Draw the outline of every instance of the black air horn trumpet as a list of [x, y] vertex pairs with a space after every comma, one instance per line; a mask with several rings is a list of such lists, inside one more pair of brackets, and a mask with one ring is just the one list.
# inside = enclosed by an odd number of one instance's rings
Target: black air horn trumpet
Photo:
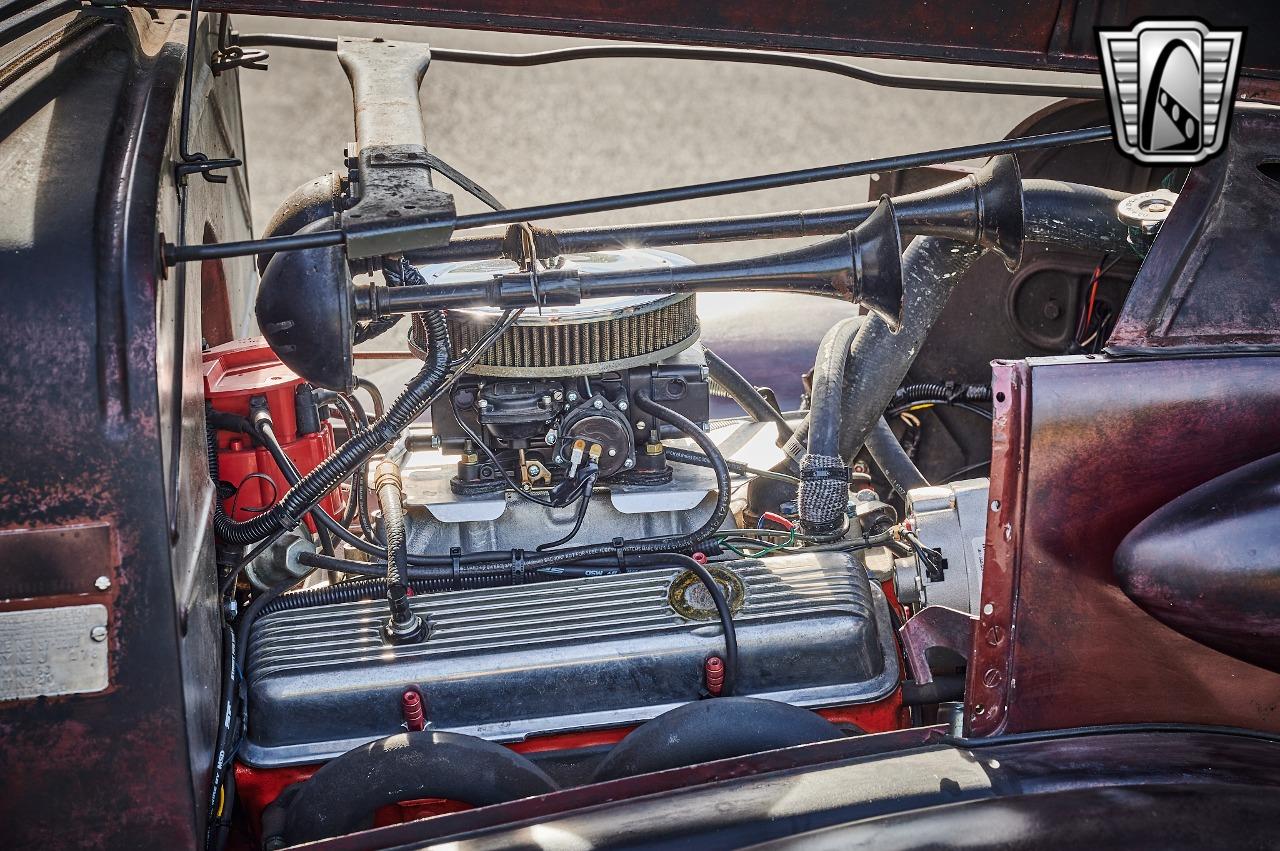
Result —
[[[297, 373], [320, 387], [351, 390], [353, 360], [352, 343], [356, 319], [448, 307], [485, 306], [520, 307], [567, 305], [593, 297], [716, 290], [759, 290], [808, 293], [862, 303], [896, 328], [902, 312], [899, 231], [978, 244], [999, 254], [1011, 270], [1021, 261], [1023, 238], [1022, 181], [1013, 155], [993, 157], [980, 171], [943, 185], [889, 200], [820, 210], [718, 219], [551, 231], [521, 227], [521, 240], [508, 235], [458, 239], [443, 248], [406, 254], [413, 263], [524, 254], [530, 240], [539, 256], [640, 245], [664, 245], [837, 234], [837, 238], [791, 252], [725, 263], [588, 275], [566, 270], [524, 271], [473, 283], [389, 288], [353, 286], [341, 244], [274, 254], [263, 275], [257, 302], [258, 323], [274, 352]], [[299, 230], [299, 234], [337, 229], [339, 216], [323, 216]]]
[[[350, 389], [354, 321], [437, 309], [485, 306], [508, 308], [567, 306], [588, 298], [702, 291], [777, 291], [823, 296], [860, 304], [881, 316], [895, 330], [900, 324], [903, 307], [900, 237], [892, 203], [886, 195], [865, 222], [836, 238], [789, 252], [728, 262], [605, 273], [581, 273], [572, 269], [519, 271], [476, 282], [390, 287], [353, 285], [340, 246], [280, 253], [271, 259], [261, 283], [256, 306], [259, 325], [270, 346], [286, 365], [315, 385], [337, 390]], [[323, 219], [302, 230], [332, 226]]]
[[[499, 257], [526, 260], [526, 233], [531, 233], [537, 257], [548, 258], [562, 255], [623, 248], [670, 246], [761, 239], [838, 235], [859, 225], [876, 210], [877, 201], [830, 208], [710, 219], [700, 219], [617, 226], [556, 229], [513, 225], [502, 235], [457, 237], [441, 248], [406, 252], [406, 256], [414, 265]], [[949, 238], [981, 246], [999, 254], [1012, 272], [1021, 261], [1023, 231], [1022, 184], [1016, 159], [1012, 154], [994, 157], [978, 171], [942, 185], [897, 197], [892, 200], [902, 233]]]

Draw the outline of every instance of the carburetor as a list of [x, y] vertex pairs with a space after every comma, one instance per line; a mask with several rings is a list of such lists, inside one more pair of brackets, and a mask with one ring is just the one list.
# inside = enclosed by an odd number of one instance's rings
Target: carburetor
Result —
[[[443, 451], [462, 456], [450, 485], [457, 495], [489, 493], [508, 486], [501, 470], [513, 471], [521, 488], [539, 488], [574, 472], [589, 451], [598, 446], [599, 479], [639, 484], [669, 482], [671, 474], [654, 448], [662, 438], [679, 436], [668, 426], [636, 411], [633, 397], [640, 391], [705, 428], [710, 414], [706, 363], [697, 343], [699, 328], [694, 294], [605, 299], [573, 307], [548, 308], [521, 316], [432, 409], [433, 430]], [[668, 252], [630, 250], [583, 255], [568, 261], [586, 270], [623, 270], [689, 262]], [[484, 337], [502, 315], [495, 309], [450, 310], [448, 320], [455, 357]], [[492, 273], [492, 262], [422, 269], [427, 280], [454, 281]]]

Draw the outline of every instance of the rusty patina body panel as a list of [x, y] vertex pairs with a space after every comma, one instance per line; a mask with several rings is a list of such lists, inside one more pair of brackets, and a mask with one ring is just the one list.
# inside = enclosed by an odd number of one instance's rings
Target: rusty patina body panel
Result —
[[977, 736], [1074, 726], [1145, 722], [1198, 723], [1280, 731], [1280, 677], [1189, 639], [1152, 617], [1123, 593], [1115, 578], [1112, 559], [1121, 540], [1142, 520], [1175, 497], [1219, 475], [1279, 450], [1280, 357], [1249, 356], [1120, 362], [1090, 355], [996, 364], [994, 377], [995, 405], [991, 498], [981, 608], [968, 675], [966, 730]]

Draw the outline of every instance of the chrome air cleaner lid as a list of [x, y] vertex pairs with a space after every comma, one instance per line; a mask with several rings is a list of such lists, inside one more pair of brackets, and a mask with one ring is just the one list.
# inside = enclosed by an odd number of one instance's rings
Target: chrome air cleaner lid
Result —
[[[527, 310], [469, 372], [480, 375], [507, 377], [562, 377], [593, 374], [659, 362], [691, 346], [699, 337], [695, 295], [690, 293], [664, 296], [629, 296], [589, 300], [578, 305]], [[690, 264], [690, 260], [672, 253], [647, 249], [627, 249], [565, 256], [561, 268], [573, 268], [585, 273], [624, 271]], [[450, 310], [447, 315], [454, 357], [476, 343], [502, 315], [496, 307]], [[471, 283], [519, 268], [508, 259], [427, 265], [418, 268], [428, 282]]]

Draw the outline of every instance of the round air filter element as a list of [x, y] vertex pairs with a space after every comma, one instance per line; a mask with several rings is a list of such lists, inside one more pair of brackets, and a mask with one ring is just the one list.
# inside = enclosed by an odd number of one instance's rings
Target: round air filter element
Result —
[[[700, 336], [695, 296], [691, 294], [625, 297], [589, 300], [575, 306], [526, 310], [470, 370], [474, 374], [499, 377], [566, 377], [618, 370], [659, 362], [691, 346]], [[585, 273], [608, 271], [628, 271], [663, 266], [689, 265], [688, 259], [667, 252], [634, 249], [568, 256], [564, 264]], [[447, 315], [454, 357], [476, 344], [497, 322], [503, 311], [490, 308], [450, 310]], [[427, 282], [464, 282], [480, 280], [518, 268], [509, 261], [479, 261], [419, 267]]]

